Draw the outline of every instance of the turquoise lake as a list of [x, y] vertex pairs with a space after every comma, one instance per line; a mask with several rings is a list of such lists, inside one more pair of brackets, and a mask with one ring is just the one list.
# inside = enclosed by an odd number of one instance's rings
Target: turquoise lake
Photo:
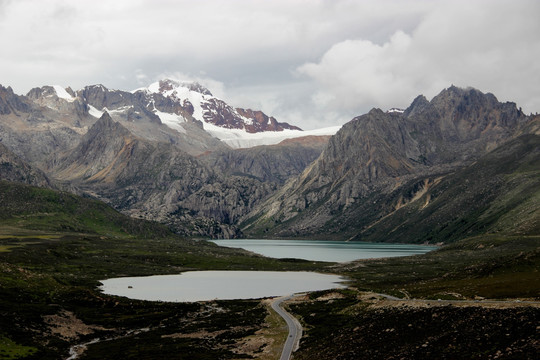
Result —
[[378, 243], [350, 242], [342, 241], [308, 240], [269, 240], [247, 239], [229, 239], [225, 240], [210, 240], [218, 245], [227, 247], [240, 248], [269, 257], [276, 258], [294, 258], [317, 261], [340, 262], [346, 262], [361, 259], [406, 256], [419, 254], [423, 254], [436, 249], [436, 246], [400, 244]]

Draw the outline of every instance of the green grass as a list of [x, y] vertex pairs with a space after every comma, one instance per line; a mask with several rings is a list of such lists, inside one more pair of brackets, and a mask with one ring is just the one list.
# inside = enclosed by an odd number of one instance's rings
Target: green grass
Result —
[[[89, 359], [120, 358], [147, 359], [163, 358], [220, 359], [250, 358], [235, 353], [236, 343], [264, 328], [268, 312], [255, 300], [178, 304], [140, 301], [104, 295], [98, 291], [99, 280], [112, 277], [169, 274], [190, 270], [297, 270], [339, 273], [351, 277], [353, 286], [359, 289], [420, 298], [445, 298], [454, 292], [471, 299], [477, 296], [493, 298], [539, 298], [540, 282], [538, 275], [540, 254], [538, 237], [491, 235], [466, 239], [421, 256], [360, 261], [347, 264], [334, 264], [305, 261], [278, 260], [251, 255], [245, 251], [219, 247], [213, 243], [180, 238], [160, 225], [127, 218], [101, 203], [67, 194], [36, 190], [29, 187], [0, 182], [0, 190], [11, 190], [11, 194], [0, 193], [0, 250], [0, 288], [0, 332], [6, 338], [4, 348], [25, 359], [55, 359], [66, 357], [69, 346], [99, 337], [112, 339], [90, 346], [84, 357]], [[314, 308], [314, 321], [308, 321], [314, 339], [321, 337], [338, 318], [352, 335], [358, 325], [354, 318], [364, 306], [357, 298], [354, 291], [343, 290], [344, 299], [336, 299], [329, 308]], [[89, 334], [74, 334], [70, 340], [53, 332], [54, 327], [45, 321], [45, 317], [63, 317], [67, 312], [92, 330]], [[198, 332], [209, 333], [213, 336], [180, 337], [174, 334], [193, 334]], [[383, 318], [386, 323], [399, 314], [389, 313]], [[149, 329], [140, 333], [129, 332], [141, 328]], [[34, 203], [36, 198], [43, 202]]]
[[[218, 247], [212, 243], [179, 239], [175, 237], [154, 239], [138, 237], [110, 238], [101, 235], [67, 234], [28, 233], [14, 237], [3, 236], [0, 240], [1, 246], [19, 245], [0, 255], [0, 323], [15, 325], [0, 330], [5, 333], [9, 331], [11, 340], [23, 346], [38, 349], [34, 358], [53, 359], [66, 352], [72, 342], [50, 334], [47, 325], [43, 323], [43, 315], [55, 315], [68, 310], [85, 324], [99, 326], [104, 329], [77, 340], [83, 342], [97, 336], [114, 337], [118, 339], [90, 346], [87, 358], [105, 358], [104, 354], [118, 354], [128, 346], [134, 351], [126, 353], [127, 358], [152, 358], [152, 354], [178, 353], [191, 354], [194, 359], [217, 358], [236, 358], [232, 350], [236, 341], [253, 335], [264, 326], [266, 315], [258, 301], [227, 301], [210, 304], [177, 304], [146, 302], [99, 294], [97, 290], [98, 280], [110, 277], [164, 274], [196, 269], [316, 270], [343, 274], [351, 278], [355, 288], [403, 296], [407, 294], [416, 298], [451, 298], [453, 292], [469, 298], [477, 296], [493, 298], [538, 298], [540, 287], [538, 278], [539, 260], [539, 239], [534, 237], [479, 237], [461, 241], [422, 256], [369, 260], [337, 265], [325, 263], [283, 261], [248, 255], [243, 251]], [[312, 325], [323, 333], [334, 319], [348, 320], [355, 306], [362, 306], [352, 291], [343, 289], [344, 300], [335, 300], [335, 310], [329, 310]], [[209, 332], [226, 331], [216, 339], [161, 337], [179, 333], [191, 333], [203, 330]], [[126, 336], [126, 330], [149, 327], [150, 331], [134, 336]], [[41, 335], [36, 337], [36, 329]]]
[[[36, 354], [27, 358], [54, 359], [65, 356], [70, 344], [84, 342], [96, 337], [115, 337], [111, 341], [91, 346], [87, 358], [109, 358], [103, 354], [125, 354], [121, 358], [154, 358], [168, 354], [190, 355], [191, 359], [237, 358], [233, 351], [236, 341], [254, 334], [265, 322], [266, 312], [257, 301], [241, 301], [219, 302], [215, 305], [157, 303], [132, 300], [120, 297], [105, 296], [98, 291], [99, 280], [112, 277], [164, 274], [175, 274], [183, 271], [201, 269], [238, 270], [313, 270], [321, 268], [321, 264], [312, 262], [290, 262], [250, 255], [242, 250], [221, 248], [211, 242], [186, 240], [173, 236], [162, 238], [148, 238], [133, 236], [113, 238], [94, 234], [54, 233], [47, 236], [43, 233], [27, 231], [26, 236], [4, 237], [0, 239], [0, 246], [9, 246], [11, 251], [0, 253], [0, 332], [9, 332], [11, 339], [19, 344], [37, 349]], [[50, 326], [44, 323], [43, 315], [58, 315], [68, 310], [83, 323], [109, 330], [96, 330], [92, 335], [76, 336], [76, 340], [68, 340], [51, 333]], [[224, 330], [223, 334], [212, 340], [201, 338], [160, 338], [167, 335], [200, 331], [212, 332]], [[127, 330], [150, 328], [148, 332], [134, 336], [126, 336]]]
[[341, 265], [337, 267], [355, 280], [354, 285], [361, 289], [383, 292], [401, 297], [405, 294], [420, 298], [440, 298], [449, 293], [458, 293], [467, 298], [478, 296], [492, 298], [512, 298], [516, 297], [540, 299], [540, 237], [500, 236], [492, 235], [467, 239], [445, 246], [438, 250], [419, 256], [361, 261], [353, 265]]
[[69, 193], [33, 187], [26, 185], [0, 181], [0, 218], [2, 227], [18, 229], [22, 231], [33, 230], [51, 233], [58, 232], [64, 232], [98, 234], [109, 236], [130, 236], [149, 235], [161, 237], [170, 235], [170, 231], [163, 226], [152, 222], [131, 219], [103, 203], [96, 200], [83, 198]]
[[16, 343], [7, 337], [3, 336], [0, 336], [0, 358], [8, 360], [11, 359], [19, 359], [27, 357], [32, 355], [37, 352], [37, 348], [28, 346], [24, 346]]

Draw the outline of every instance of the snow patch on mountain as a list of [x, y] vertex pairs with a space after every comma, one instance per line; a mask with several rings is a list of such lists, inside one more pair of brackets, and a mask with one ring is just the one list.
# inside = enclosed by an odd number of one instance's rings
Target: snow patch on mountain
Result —
[[53, 87], [55, 91], [57, 96], [62, 99], [72, 102], [75, 100], [75, 97], [74, 97], [67, 92], [62, 86], [58, 85], [54, 85], [51, 87]]
[[[193, 82], [185, 82], [169, 79], [165, 81], [169, 85], [166, 89], [162, 87], [163, 83], [162, 81], [153, 83], [146, 88], [133, 90], [132, 93], [139, 91], [144, 91], [151, 94], [159, 94], [177, 100], [180, 104], [184, 104], [186, 101], [190, 102], [194, 109], [193, 116], [196, 120], [204, 121], [204, 113], [205, 111], [201, 105], [209, 103], [208, 99], [213, 98], [213, 97], [209, 91], [198, 84]], [[193, 89], [203, 88], [204, 89], [202, 93]]]
[[[188, 121], [184, 116], [178, 115], [162, 107], [157, 110], [153, 97], [155, 93], [172, 100], [186, 111], [196, 120], [201, 122], [205, 131], [214, 137], [219, 139], [233, 148], [243, 148], [261, 145], [269, 145], [276, 144], [286, 139], [301, 137], [311, 135], [333, 135], [340, 127], [336, 127], [310, 131], [304, 131], [285, 123], [278, 123], [274, 118], [270, 118], [262, 124], [260, 118], [267, 117], [262, 112], [242, 109], [238, 110], [232, 107], [222, 100], [214, 96], [208, 89], [196, 82], [166, 79], [153, 83], [147, 87], [133, 90], [133, 94], [141, 91], [146, 94], [153, 112], [160, 117], [162, 123], [175, 130], [186, 133], [182, 124]], [[267, 124], [271, 129], [264, 129]]]
[[103, 114], [105, 112], [97, 109], [93, 106], [88, 104], [89, 112], [90, 115], [94, 117], [99, 119]]
[[249, 133], [243, 130], [237, 129], [227, 129], [208, 123], [203, 123], [204, 130], [233, 148], [248, 148], [263, 145], [272, 145], [277, 144], [284, 140], [294, 138], [308, 136], [312, 136], [334, 135], [342, 126], [337, 126], [305, 131], [297, 130], [292, 130], [286, 129], [282, 131], [270, 131], [255, 133]]
[[162, 123], [166, 125], [170, 128], [176, 130], [181, 133], [186, 133], [186, 130], [180, 124], [186, 122], [185, 118], [179, 115], [162, 112], [156, 109], [155, 108], [154, 112], [160, 119]]
[[128, 111], [133, 108], [133, 105], [128, 105], [130, 106], [125, 106], [119, 107], [115, 109], [110, 110], [105, 107], [103, 110], [108, 112], [109, 114], [118, 113], [123, 113]]

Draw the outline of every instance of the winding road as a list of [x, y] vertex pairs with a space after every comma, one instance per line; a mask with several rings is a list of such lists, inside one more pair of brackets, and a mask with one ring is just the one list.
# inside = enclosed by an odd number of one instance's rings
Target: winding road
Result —
[[288, 296], [280, 297], [273, 300], [271, 304], [272, 309], [279, 315], [284, 318], [288, 326], [289, 330], [288, 336], [286, 341], [284, 345], [280, 360], [289, 360], [291, 356], [292, 352], [298, 348], [299, 341], [302, 335], [302, 327], [298, 320], [280, 306], [282, 302], [290, 299], [295, 295], [290, 295]]

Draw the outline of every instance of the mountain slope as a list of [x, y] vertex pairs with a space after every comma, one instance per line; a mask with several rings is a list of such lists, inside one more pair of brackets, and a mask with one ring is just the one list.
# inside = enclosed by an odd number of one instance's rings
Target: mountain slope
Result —
[[264, 182], [274, 182], [282, 185], [288, 179], [298, 175], [319, 156], [329, 140], [330, 136], [310, 136], [306, 137], [296, 138], [286, 140], [276, 145], [260, 146], [247, 149], [238, 149], [223, 151], [216, 151], [199, 158], [207, 163], [211, 168], [215, 169], [228, 176], [234, 175], [254, 177]]
[[78, 146], [59, 160], [57, 166], [51, 171], [54, 177], [78, 188], [80, 192], [90, 194], [103, 200], [122, 212], [134, 216], [157, 221], [171, 225], [179, 233], [192, 236], [232, 237], [237, 235], [237, 230], [233, 225], [237, 219], [251, 209], [253, 205], [269, 194], [275, 188], [256, 180], [244, 177], [226, 178], [212, 170], [200, 161], [171, 144], [147, 141], [134, 135], [105, 113], [84, 136]]
[[30, 230], [99, 234], [106, 235], [135, 236], [139, 235], [157, 237], [173, 235], [167, 228], [159, 224], [131, 218], [120, 213], [103, 203], [95, 200], [84, 198], [65, 192], [6, 181], [0, 181], [0, 227], [9, 227], [13, 233], [15, 229]]
[[12, 152], [0, 142], [0, 180], [23, 183], [36, 186], [43, 187], [52, 188], [51, 182], [43, 172], [29, 165]]
[[58, 112], [34, 102], [31, 98], [14, 94], [11, 88], [0, 87], [0, 141], [23, 160], [42, 169], [46, 167], [47, 161], [55, 157], [57, 153], [75, 145], [81, 136], [78, 132], [84, 121], [75, 115], [68, 117], [63, 116]]
[[[372, 241], [384, 241], [388, 239], [399, 239], [404, 242], [443, 241], [451, 241], [480, 234], [535, 235], [540, 233], [540, 135], [523, 135], [500, 146], [471, 165], [442, 178], [416, 196], [414, 200], [401, 207], [380, 220], [374, 225], [359, 232], [354, 239], [364, 239]], [[410, 185], [405, 187], [398, 193], [391, 194], [393, 200], [413, 191]]]
[[311, 236], [315, 234], [326, 237], [350, 238], [403, 205], [404, 197], [399, 202], [389, 196], [404, 186], [411, 186], [409, 200], [420, 195], [439, 181], [441, 177], [473, 162], [508, 139], [529, 120], [513, 103], [499, 103], [493, 95], [482, 93], [474, 89], [461, 89], [453, 87], [444, 90], [430, 102], [420, 95], [404, 113], [385, 113], [376, 109], [349, 122], [330, 140], [327, 147], [316, 161], [298, 177], [288, 183], [267, 201], [244, 219], [243, 229], [254, 236]]
[[[355, 229], [350, 238], [354, 240], [419, 243], [428, 242], [449, 242], [468, 237], [484, 234], [523, 235], [537, 235], [540, 231], [540, 151], [540, 137], [536, 135], [523, 135], [504, 144], [486, 155], [473, 164], [446, 175], [431, 176], [411, 181], [390, 194], [376, 194], [367, 201], [349, 210], [345, 216], [340, 217], [340, 221]], [[336, 230], [335, 222], [325, 230], [331, 232]], [[370, 206], [373, 201], [378, 207]]]

